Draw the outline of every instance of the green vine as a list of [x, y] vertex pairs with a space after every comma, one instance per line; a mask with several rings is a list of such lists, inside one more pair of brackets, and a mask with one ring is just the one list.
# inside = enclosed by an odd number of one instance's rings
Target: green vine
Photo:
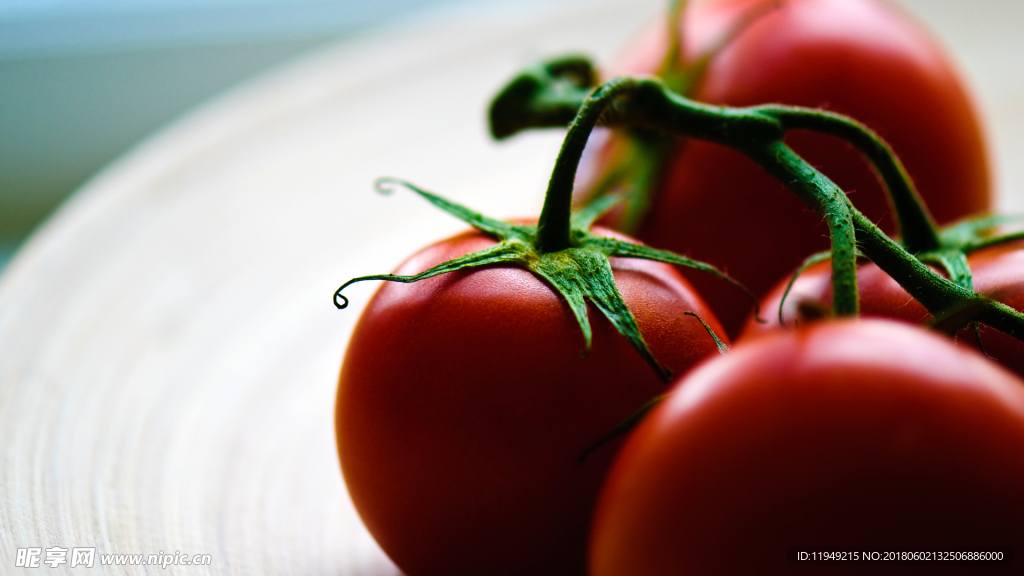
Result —
[[[1004, 220], [988, 218], [969, 222], [938, 232], [901, 164], [884, 141], [860, 123], [836, 114], [798, 107], [767, 105], [744, 108], [717, 107], [693, 101], [675, 93], [658, 79], [615, 78], [604, 86], [614, 86], [600, 121], [608, 125], [635, 127], [721, 143], [740, 151], [778, 179], [827, 222], [830, 230], [834, 313], [841, 316], [857, 314], [856, 261], [861, 252], [895, 280], [934, 315], [950, 310], [969, 310], [971, 317], [1024, 341], [1024, 316], [1004, 305], [974, 293], [965, 256], [974, 250], [1023, 238], [1023, 233], [995, 236], [988, 234]], [[860, 150], [875, 168], [891, 200], [903, 237], [903, 244], [888, 237], [852, 205], [844, 192], [785, 145], [782, 137], [791, 129], [817, 130], [844, 138]], [[535, 126], [538, 119], [511, 108], [501, 111], [510, 125]], [[949, 280], [932, 271], [924, 262], [938, 263], [950, 275]]]

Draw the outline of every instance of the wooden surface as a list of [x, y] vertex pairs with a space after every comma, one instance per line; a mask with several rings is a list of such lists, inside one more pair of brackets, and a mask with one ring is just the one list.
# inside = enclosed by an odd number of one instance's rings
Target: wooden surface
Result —
[[[400, 176], [498, 217], [536, 214], [561, 133], [532, 133], [500, 145], [488, 142], [483, 113], [489, 96], [517, 69], [543, 55], [582, 49], [602, 59], [661, 7], [657, 0], [604, 0], [452, 17], [396, 28], [335, 47], [248, 84], [176, 123], [112, 166], [83, 189], [18, 254], [0, 280], [0, 573], [13, 573], [17, 547], [95, 547], [98, 554], [211, 553], [211, 567], [168, 567], [166, 574], [392, 575], [397, 573], [362, 527], [345, 495], [334, 446], [333, 409], [336, 376], [348, 333], [374, 286], [354, 286], [348, 293], [354, 308], [339, 313], [330, 302], [335, 287], [352, 276], [388, 271], [419, 246], [463, 228], [409, 193], [374, 195], [370, 183], [380, 175]], [[946, 38], [982, 91], [1002, 165], [1003, 205], [1020, 208], [1021, 167], [1004, 159], [1023, 157], [1024, 91], [1015, 54], [998, 41], [1021, 27], [1000, 22], [995, 40], [990, 28], [964, 26], [966, 3], [913, 3]], [[23, 573], [166, 573], [157, 568], [100, 566], [72, 570], [66, 565]]]

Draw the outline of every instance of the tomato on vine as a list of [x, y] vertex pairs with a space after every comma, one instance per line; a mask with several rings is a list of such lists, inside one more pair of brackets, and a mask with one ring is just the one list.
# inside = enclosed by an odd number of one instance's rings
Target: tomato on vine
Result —
[[[783, 105], [730, 108], [698, 103], [679, 95], [658, 79], [617, 78], [588, 93], [593, 69], [579, 58], [549, 62], [514, 79], [492, 107], [495, 133], [571, 120], [537, 225], [492, 220], [411, 185], [405, 186], [480, 231], [441, 243], [413, 259], [401, 273], [360, 277], [347, 282], [334, 294], [339, 308], [348, 304], [341, 291], [359, 280], [387, 280], [416, 287], [386, 286], [375, 299], [352, 339], [340, 379], [337, 424], [340, 454], [352, 497], [371, 532], [399, 565], [416, 574], [582, 572], [582, 545], [593, 496], [610, 456], [595, 454], [583, 466], [596, 462], [599, 470], [571, 468], [570, 454], [585, 449], [631, 412], [651, 390], [627, 363], [644, 364], [651, 383], [689, 366], [668, 364], [679, 350], [658, 351], [671, 334], [685, 334], [684, 343], [703, 342], [709, 355], [718, 348], [698, 324], [672, 326], [686, 315], [684, 283], [644, 264], [635, 269], [641, 288], [633, 290], [617, 259], [623, 257], [687, 266], [725, 277], [713, 267], [682, 256], [590, 231], [590, 225], [618, 200], [613, 196], [600, 197], [573, 216], [570, 210], [575, 171], [590, 133], [598, 121], [679, 134], [735, 148], [782, 183], [829, 226], [833, 309], [838, 316], [858, 314], [856, 264], [859, 249], [931, 311], [970, 305], [971, 319], [1024, 339], [1024, 315], [1003, 304], [977, 296], [963, 273], [962, 254], [938, 236], [903, 167], [883, 140], [860, 123], [833, 113]], [[890, 192], [904, 236], [902, 244], [891, 239], [851, 203], [841, 189], [791, 148], [784, 139], [792, 131], [809, 131], [843, 138], [866, 157]], [[575, 338], [587, 352], [613, 330], [623, 339], [612, 338], [630, 356], [566, 361], [567, 342]], [[928, 250], [957, 274], [943, 279], [914, 255]], [[547, 98], [588, 90], [582, 104]], [[588, 317], [591, 307], [603, 315], [593, 325]], [[533, 317], [546, 319], [546, 333], [533, 324]], [[903, 379], [885, 365], [878, 374]], [[630, 374], [615, 371], [621, 361]], [[911, 397], [922, 387], [909, 386]], [[528, 327], [541, 339], [524, 334]]]
[[[382, 548], [407, 573], [417, 575], [529, 574], [582, 575], [586, 537], [594, 501], [617, 446], [605, 446], [579, 466], [580, 453], [666, 386], [607, 319], [594, 317], [591, 353], [583, 360], [581, 331], [563, 299], [542, 280], [521, 267], [494, 266], [427, 279], [414, 285], [384, 284], [365, 309], [345, 355], [340, 379], [336, 422], [341, 462], [349, 492], [362, 519]], [[674, 373], [683, 373], [716, 349], [699, 323], [683, 314], [692, 311], [721, 330], [703, 302], [670, 265], [655, 262], [613, 259], [612, 269], [617, 287], [656, 359]], [[478, 232], [463, 234], [426, 248], [399, 267], [395, 274], [416, 274], [437, 264], [495, 244], [493, 239]]]
[[[421, 250], [392, 274], [359, 277], [343, 284], [334, 297], [339, 309], [349, 303], [341, 292], [356, 281], [386, 280], [362, 314], [348, 345], [339, 379], [336, 430], [343, 475], [357, 512], [381, 547], [400, 568], [414, 575], [584, 574], [587, 535], [594, 501], [617, 446], [605, 445], [581, 463], [582, 453], [639, 407], [663, 391], [669, 376], [681, 374], [718, 349], [701, 322], [721, 332], [718, 321], [672, 265], [692, 266], [730, 280], [708, 265], [635, 243], [618, 233], [590, 226], [615, 201], [608, 199], [570, 215], [573, 176], [581, 151], [607, 100], [599, 90], [583, 107], [556, 162], [539, 222], [498, 222], [409, 184], [400, 183], [476, 229]], [[400, 182], [383, 180], [383, 188]]]
[[[1020, 518], [1024, 503], [1015, 483], [1024, 469], [1024, 382], [973, 351], [962, 349], [917, 328], [890, 322], [843, 320], [807, 324], [794, 331], [777, 330], [738, 345], [722, 359], [710, 360], [686, 378], [646, 417], [627, 442], [602, 492], [591, 541], [591, 575], [784, 572], [785, 547], [798, 544], [871, 545], [870, 537], [884, 537], [884, 545], [923, 545], [933, 538], [979, 546], [999, 536], [1024, 544]], [[1019, 340], [1024, 339], [1024, 314], [975, 291], [967, 254], [1014, 240], [1013, 235], [987, 237], [999, 218], [977, 220], [939, 231], [901, 163], [883, 139], [862, 124], [831, 112], [781, 105], [734, 108], [710, 106], [681, 97], [657, 79], [619, 78], [601, 86], [610, 97], [603, 119], [608, 125], [640, 127], [708, 141], [734, 148], [772, 175], [829, 226], [831, 313], [854, 318], [859, 311], [857, 259], [866, 256], [931, 312], [963, 323], [983, 323]], [[801, 129], [842, 138], [865, 157], [889, 193], [902, 236], [897, 243], [852, 204], [839, 187], [787, 145], [787, 134]], [[587, 69], [584, 61], [568, 59], [521, 74], [502, 94], [493, 110], [506, 128], [552, 124], [570, 110], [543, 104], [559, 81], [582, 88]], [[936, 500], [950, 505], [937, 511], [926, 504]], [[636, 421], [636, 413], [616, 429]]]

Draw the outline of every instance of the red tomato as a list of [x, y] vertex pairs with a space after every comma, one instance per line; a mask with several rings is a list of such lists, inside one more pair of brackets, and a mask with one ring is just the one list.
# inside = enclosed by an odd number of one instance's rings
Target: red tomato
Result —
[[[747, 26], [714, 57], [691, 97], [701, 101], [736, 106], [774, 103], [818, 107], [854, 117], [878, 132], [897, 152], [937, 221], [944, 223], [991, 209], [987, 152], [978, 116], [960, 79], [938, 45], [917, 25], [892, 5], [869, 0], [721, 0], [690, 5], [684, 21], [685, 53], [690, 59], [705, 50], [753, 8], [779, 3]], [[826, 225], [782, 186], [739, 153], [717, 144], [688, 140], [668, 159], [649, 215], [634, 234], [648, 244], [681, 253], [723, 268], [757, 294], [762, 294], [810, 254], [828, 248]], [[865, 161], [847, 144], [834, 137], [795, 131], [786, 140], [795, 150], [845, 190], [859, 209], [889, 232], [895, 230], [883, 192]], [[641, 37], [606, 75], [656, 73], [666, 48], [665, 24], [657, 23]], [[708, 279], [684, 271], [731, 334], [736, 334], [750, 308], [739, 296], [708, 283]], [[590, 153], [597, 163], [611, 156], [611, 143], [600, 153]], [[583, 179], [600, 168], [599, 164], [583, 170]]]
[[[737, 343], [729, 354], [709, 361], [677, 383], [667, 400], [654, 409], [624, 444], [604, 486], [595, 515], [589, 555], [591, 576], [714, 574], [792, 574], [796, 567], [787, 565], [788, 546], [912, 547], [927, 550], [948, 546], [1024, 546], [1024, 493], [1019, 486], [1024, 473], [1024, 381], [974, 352], [955, 347], [944, 338], [905, 324], [874, 319], [815, 323], [796, 331], [777, 331]], [[807, 573], [850, 573], [850, 567], [818, 568]]]
[[[1024, 241], [982, 249], [969, 256], [968, 260], [972, 273], [975, 291], [1020, 311], [1024, 311]], [[858, 291], [860, 298], [862, 316], [888, 318], [923, 324], [931, 320], [931, 315], [890, 277], [872, 263], [858, 267]], [[828, 262], [808, 269], [798, 278], [786, 300], [783, 315], [784, 324], [791, 327], [800, 319], [800, 309], [807, 306], [828, 311], [831, 305], [832, 291]], [[1024, 377], [1024, 342], [990, 327], [981, 326], [981, 339], [985, 352], [1002, 364]], [[762, 315], [768, 322], [761, 324], [749, 318], [744, 332], [744, 336], [774, 329], [778, 326], [779, 305], [788, 279], [775, 287], [762, 301]], [[958, 344], [978, 349], [977, 337], [972, 329], [966, 328], [957, 334]]]
[[[489, 266], [473, 271], [451, 273], [413, 284], [384, 283], [363, 312], [346, 352], [340, 377], [336, 424], [342, 470], [354, 505], [373, 537], [400, 568], [412, 575], [584, 574], [586, 540], [593, 504], [617, 445], [603, 446], [580, 466], [579, 455], [666, 387], [637, 351], [592, 307], [593, 347], [583, 360], [584, 338], [567, 304], [548, 286], [525, 269]], [[698, 321], [682, 313], [693, 310], [718, 331], [720, 326], [697, 295], [671, 266], [647, 261], [612, 258], [615, 281], [653, 353], [663, 365], [679, 375], [717, 348]], [[462, 234], [424, 249], [400, 267], [398, 274], [411, 274], [495, 243], [478, 232]]]

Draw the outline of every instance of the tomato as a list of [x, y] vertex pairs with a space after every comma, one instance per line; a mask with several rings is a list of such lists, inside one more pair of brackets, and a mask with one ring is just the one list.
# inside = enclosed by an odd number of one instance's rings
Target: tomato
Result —
[[[1024, 311], [1024, 241], [981, 249], [967, 257], [971, 269], [975, 291], [1020, 311]], [[927, 310], [874, 264], [868, 263], [858, 268], [858, 291], [860, 298], [862, 316], [891, 318], [913, 323], [925, 323], [933, 319]], [[801, 319], [801, 307], [828, 311], [832, 296], [829, 264], [823, 263], [809, 269], [798, 278], [786, 299], [782, 319], [788, 327]], [[993, 358], [1019, 375], [1024, 376], [1024, 342], [990, 327], [981, 326], [981, 339], [983, 350]], [[778, 310], [788, 279], [775, 287], [763, 300], [761, 313], [768, 322], [761, 324], [749, 318], [743, 334], [752, 334], [774, 329], [778, 326]], [[973, 329], [965, 328], [956, 335], [958, 344], [978, 349], [978, 341]]]
[[[523, 268], [493, 266], [442, 275], [412, 284], [383, 284], [361, 316], [344, 358], [339, 385], [336, 421], [340, 459], [348, 491], [366, 527], [393, 561], [410, 575], [584, 574], [587, 533], [594, 501], [617, 445], [605, 445], [579, 465], [579, 455], [666, 387], [657, 374], [605, 318], [590, 307], [593, 341], [590, 355], [582, 359], [583, 335], [567, 304], [550, 287]], [[682, 313], [696, 312], [716, 330], [722, 329], [701, 300], [671, 266], [643, 260], [611, 258], [616, 283], [656, 358], [677, 375], [718, 349], [697, 320]], [[440, 242], [414, 255], [396, 273], [411, 274], [495, 243], [479, 232], [470, 232]]]
[[[937, 221], [943, 223], [992, 209], [987, 152], [977, 113], [961, 81], [938, 45], [913, 21], [890, 4], [867, 0], [725, 0], [688, 4], [683, 34], [685, 55], [692, 59], [720, 40], [744, 15], [763, 10], [714, 56], [690, 97], [697, 100], [735, 106], [776, 103], [822, 108], [855, 117], [879, 133], [896, 151]], [[717, 144], [687, 140], [665, 159], [648, 216], [632, 234], [650, 245], [682, 253], [721, 267], [760, 296], [811, 253], [828, 248], [826, 226], [785, 188], [736, 151]], [[895, 229], [881, 188], [867, 163], [848, 144], [832, 136], [795, 131], [785, 141], [848, 193], [856, 206], [889, 233]], [[655, 74], [664, 56], [667, 33], [659, 22], [640, 37], [604, 75]], [[737, 333], [750, 307], [742, 299], [702, 278], [684, 271], [731, 334]], [[593, 164], [581, 168], [581, 183], [595, 180], [595, 173], [605, 168], [627, 133], [618, 131], [603, 148], [588, 152]]]
[[[905, 324], [878, 320], [848, 320], [816, 323], [794, 331], [777, 330], [736, 344], [730, 353], [706, 363], [683, 378], [627, 440], [609, 474], [595, 514], [589, 557], [592, 576], [710, 574], [791, 574], [795, 567], [787, 565], [788, 546], [910, 547], [930, 551], [937, 547], [1024, 546], [1024, 494], [1019, 485], [1024, 473], [1024, 381], [974, 352], [956, 347], [942, 337]], [[808, 568], [814, 574], [850, 571], [850, 567]], [[938, 562], [924, 568], [933, 574]]]

